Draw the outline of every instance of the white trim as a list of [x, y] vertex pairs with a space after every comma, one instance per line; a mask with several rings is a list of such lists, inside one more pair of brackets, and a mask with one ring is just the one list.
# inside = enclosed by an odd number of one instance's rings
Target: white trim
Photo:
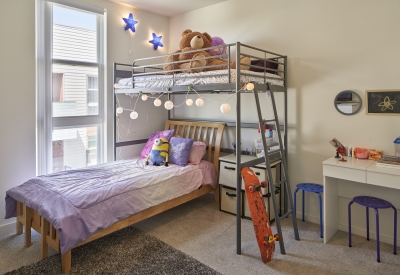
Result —
[[103, 15], [105, 10], [103, 8], [85, 4], [83, 3], [71, 0], [44, 0], [42, 1], [49, 2], [50, 2], [78, 9], [83, 10], [94, 13], [98, 14]]
[[[106, 9], [103, 16], [98, 16], [97, 24], [98, 36], [97, 51], [99, 66], [98, 77], [99, 109], [98, 107], [99, 114], [102, 118], [101, 128], [99, 128], [97, 143], [98, 148], [102, 148], [98, 152], [98, 163], [102, 163], [102, 162], [107, 160], [107, 148], [106, 144], [107, 130], [107, 95], [106, 91], [107, 83], [107, 74], [106, 67], [107, 69], [107, 64], [105, 56], [106, 51], [107, 39], [106, 35], [107, 31], [107, 22], [106, 18], [107, 14]], [[103, 85], [99, 84], [103, 83]]]
[[51, 115], [52, 106], [51, 97], [46, 96], [46, 91], [51, 92], [51, 78], [46, 77], [51, 71], [51, 61], [50, 57], [47, 53], [52, 51], [52, 44], [50, 40], [52, 29], [52, 4], [41, 0], [36, 0], [36, 82], [36, 133], [37, 137], [36, 154], [37, 161], [36, 172], [37, 175], [42, 175], [51, 170], [51, 159], [52, 155], [50, 146], [52, 138], [52, 122]]
[[99, 116], [95, 115], [91, 116], [79, 116], [63, 117], [59, 117], [53, 118], [53, 128], [76, 128], [85, 127], [88, 125], [92, 126], [93, 125], [98, 125], [102, 124], [103, 118]]

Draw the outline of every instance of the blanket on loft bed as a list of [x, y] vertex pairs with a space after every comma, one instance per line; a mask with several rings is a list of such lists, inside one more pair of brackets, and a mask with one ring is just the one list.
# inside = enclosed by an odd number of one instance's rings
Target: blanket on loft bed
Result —
[[6, 196], [6, 218], [16, 217], [16, 201], [20, 201], [37, 212], [52, 224], [60, 234], [61, 246], [61, 254], [66, 252], [89, 237], [94, 233], [110, 226], [116, 222], [148, 208], [189, 193], [197, 189], [202, 185], [209, 184], [216, 188], [216, 173], [212, 163], [202, 160], [199, 165], [189, 165], [182, 167], [171, 163], [169, 167], [145, 165], [145, 159], [135, 158], [135, 159], [119, 161], [73, 170], [64, 171], [37, 177], [7, 191]]
[[[173, 75], [169, 75], [157, 74], [145, 76], [138, 76], [134, 77], [135, 84], [135, 88], [147, 88], [164, 87], [186, 85], [222, 84], [223, 83], [232, 83], [236, 82], [236, 69], [230, 69], [231, 79], [228, 79], [228, 70], [218, 70], [195, 73], [181, 73]], [[284, 85], [282, 78], [275, 74], [260, 72], [255, 72], [247, 70], [242, 70], [240, 79], [242, 83], [246, 83], [251, 82], [260, 84], [269, 83], [273, 85], [282, 86]], [[118, 83], [118, 89], [125, 89], [132, 88], [132, 78], [123, 78]], [[250, 74], [248, 75], [241, 75], [243, 74]], [[264, 77], [268, 77], [265, 80]]]

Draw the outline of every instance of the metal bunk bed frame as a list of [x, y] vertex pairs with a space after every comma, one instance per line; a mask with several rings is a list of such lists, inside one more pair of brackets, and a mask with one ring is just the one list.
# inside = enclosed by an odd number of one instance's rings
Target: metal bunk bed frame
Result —
[[[200, 93], [219, 93], [218, 91], [234, 90], [238, 92], [241, 88], [241, 75], [248, 75], [240, 69], [240, 65], [246, 65], [236, 61], [236, 82], [231, 82], [230, 64], [231, 60], [231, 47], [236, 47], [236, 53], [235, 60], [240, 60], [241, 56], [260, 59], [261, 57], [245, 54], [241, 51], [241, 47], [264, 53], [264, 60], [278, 64], [283, 67], [283, 70], [273, 70], [282, 74], [283, 86], [273, 85], [268, 82], [269, 77], [265, 76], [265, 68], [252, 65], [252, 67], [264, 69], [264, 84], [253, 83], [254, 87], [253, 91], [248, 91], [254, 93], [258, 114], [259, 122], [256, 127], [264, 123], [274, 122], [273, 127], [284, 131], [284, 136], [282, 140], [280, 131], [277, 131], [279, 139], [279, 150], [269, 151], [265, 141], [265, 134], [261, 130], [261, 135], [263, 140], [264, 152], [269, 152], [263, 156], [247, 162], [241, 162], [241, 130], [242, 126], [241, 117], [241, 93], [236, 92], [236, 122], [232, 123], [226, 122], [227, 126], [236, 126], [236, 162], [238, 169], [236, 169], [236, 196], [237, 200], [236, 207], [236, 240], [237, 254], [241, 254], [241, 187], [241, 169], [244, 167], [250, 167], [265, 162], [267, 169], [267, 174], [269, 183], [270, 191], [273, 194], [276, 186], [284, 184], [285, 193], [284, 214], [279, 217], [275, 196], [272, 195], [278, 233], [281, 237], [279, 241], [280, 245], [281, 254], [286, 254], [283, 240], [281, 233], [280, 220], [287, 217], [291, 214], [296, 241], [299, 237], [295, 213], [293, 213], [293, 201], [288, 177], [287, 162], [287, 56], [278, 54], [237, 42], [232, 44], [227, 44], [228, 54], [220, 56], [227, 59], [228, 74], [229, 83], [215, 84], [191, 85], [184, 85], [159, 88], [134, 88], [135, 82], [133, 77], [156, 74], [153, 71], [163, 72], [158, 67], [168, 63], [161, 63], [148, 65], [136, 65], [137, 62], [142, 61], [146, 62], [155, 58], [165, 58], [173, 54], [164, 55], [160, 56], [140, 59], [135, 60], [132, 65], [132, 71], [130, 77], [132, 77], [133, 88], [128, 90], [124, 89], [116, 90], [114, 94], [114, 103], [113, 101], [114, 114], [116, 114], [116, 94], [135, 93], [163, 92], [168, 94], [168, 99], [170, 95], [179, 94], [186, 94], [189, 89], [193, 89]], [[275, 116], [273, 120], [264, 120], [261, 116], [261, 110], [258, 95], [259, 90], [261, 92], [270, 92]], [[284, 180], [274, 184], [270, 166], [269, 167], [270, 159], [279, 154], [282, 162]], [[284, 123], [282, 128], [278, 121], [274, 96], [274, 92], [284, 92]], [[146, 141], [140, 140], [124, 142], [117, 142], [116, 137], [116, 117], [114, 117], [114, 159], [117, 146], [119, 147], [135, 144], [145, 143]], [[117, 66], [122, 64], [114, 63], [114, 84], [117, 78], [122, 76], [116, 74]], [[183, 61], [168, 62], [173, 65]], [[200, 50], [206, 50], [215, 48], [217, 47], [211, 47]], [[173, 85], [175, 82], [175, 75], [172, 75], [173, 81]], [[142, 74], [137, 72], [138, 69], [143, 70]], [[287, 202], [289, 202], [290, 210], [287, 209]], [[266, 57], [267, 53], [274, 57]], [[168, 119], [170, 119], [170, 111], [168, 111]], [[173, 69], [171, 72], [182, 71]], [[209, 66], [198, 68], [211, 68]], [[146, 72], [146, 70], [154, 70], [151, 72]], [[208, 59], [213, 57], [207, 57], [202, 59]], [[283, 62], [277, 61], [283, 58]]]

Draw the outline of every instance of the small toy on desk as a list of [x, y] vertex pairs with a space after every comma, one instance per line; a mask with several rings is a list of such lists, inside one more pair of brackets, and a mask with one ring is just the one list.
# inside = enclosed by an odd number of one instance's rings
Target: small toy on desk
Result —
[[369, 155], [369, 150], [365, 148], [356, 148], [355, 151], [355, 157], [358, 159], [368, 159]]
[[373, 149], [369, 149], [369, 159], [372, 160], [378, 161], [379, 160], [382, 158], [382, 150]]
[[[237, 145], [235, 141], [234, 142], [233, 140], [232, 145], [234, 149], [234, 153], [233, 151], [234, 155], [236, 155], [236, 151]], [[240, 144], [242, 144], [241, 142]], [[241, 154], [243, 154], [242, 152]]]
[[395, 154], [396, 162], [400, 162], [400, 137], [399, 137], [395, 139], [394, 142], [395, 150]]
[[342, 156], [340, 160], [338, 160], [344, 162], [348, 161], [344, 159], [344, 156], [346, 156], [346, 148], [335, 138], [328, 142], [336, 149], [336, 153], [337, 152], [335, 157], [338, 158], [340, 158], [339, 153]]
[[167, 139], [163, 138], [157, 138], [156, 140], [155, 138], [150, 154], [147, 156], [146, 161], [146, 165], [150, 164], [149, 163], [149, 158], [153, 165], [158, 166], [163, 163], [165, 163], [165, 166], [168, 166], [168, 158], [169, 144]]

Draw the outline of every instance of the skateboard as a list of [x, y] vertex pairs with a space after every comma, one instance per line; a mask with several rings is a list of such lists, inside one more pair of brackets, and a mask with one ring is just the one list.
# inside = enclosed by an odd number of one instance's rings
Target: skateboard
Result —
[[278, 240], [279, 242], [279, 235], [277, 234], [273, 235], [270, 225], [269, 217], [266, 208], [264, 200], [262, 196], [261, 187], [266, 188], [267, 186], [266, 182], [264, 181], [260, 183], [259, 179], [252, 169], [246, 167], [241, 170], [241, 174], [244, 180], [245, 190], [253, 224], [256, 237], [258, 245], [260, 250], [262, 261], [266, 263], [270, 262], [273, 256], [275, 249], [275, 241]]

